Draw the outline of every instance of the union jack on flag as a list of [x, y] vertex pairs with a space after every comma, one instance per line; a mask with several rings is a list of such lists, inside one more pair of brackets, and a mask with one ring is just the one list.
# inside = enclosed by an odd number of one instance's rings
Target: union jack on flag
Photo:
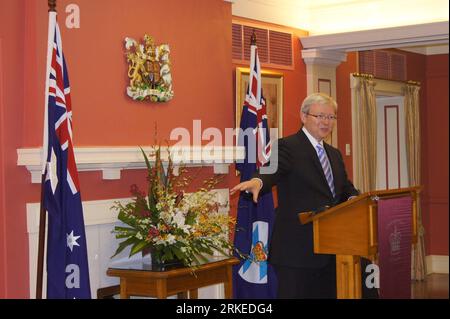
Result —
[[249, 76], [249, 83], [244, 103], [247, 108], [243, 108], [256, 116], [256, 126], [253, 131], [256, 137], [256, 151], [257, 155], [256, 159], [257, 169], [268, 162], [271, 152], [271, 146], [270, 135], [268, 134], [267, 117], [267, 110], [265, 100], [262, 93], [261, 70], [257, 46], [252, 44], [251, 49], [250, 71]]
[[43, 151], [45, 157], [43, 171], [45, 175], [44, 190], [44, 206], [48, 213], [47, 264], [47, 298], [60, 298], [64, 299], [81, 298], [91, 298], [88, 263], [86, 239], [79, 183], [72, 140], [72, 113], [69, 80], [63, 52], [60, 32], [56, 19], [56, 12], [50, 12], [49, 21], [49, 43], [47, 65], [46, 104]]

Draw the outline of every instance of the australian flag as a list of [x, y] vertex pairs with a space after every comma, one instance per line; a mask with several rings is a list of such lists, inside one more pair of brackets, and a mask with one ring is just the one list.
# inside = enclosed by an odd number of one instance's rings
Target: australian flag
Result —
[[85, 231], [79, 183], [72, 141], [72, 115], [69, 80], [65, 60], [63, 55], [60, 31], [56, 19], [56, 13], [51, 11], [49, 19], [49, 45], [47, 93], [48, 97], [46, 107], [43, 150], [45, 158], [44, 206], [48, 213], [47, 262], [47, 298], [71, 299], [76, 298], [91, 298], [88, 263]]
[[[238, 206], [236, 231], [234, 243], [236, 248], [242, 253], [249, 256], [233, 268], [233, 280], [234, 298], [252, 298], [267, 299], [276, 297], [277, 282], [274, 269], [268, 262], [268, 247], [274, 219], [274, 206], [272, 192], [261, 195], [256, 205], [250, 196], [240, 195]], [[268, 127], [265, 101], [262, 95], [261, 80], [261, 70], [256, 45], [251, 45], [251, 58], [249, 80], [249, 84], [241, 117], [239, 137], [239, 145], [245, 146], [246, 157], [243, 163], [238, 163], [237, 168], [241, 174], [241, 182], [251, 179], [252, 175], [262, 166], [268, 163], [271, 150], [270, 136]]]

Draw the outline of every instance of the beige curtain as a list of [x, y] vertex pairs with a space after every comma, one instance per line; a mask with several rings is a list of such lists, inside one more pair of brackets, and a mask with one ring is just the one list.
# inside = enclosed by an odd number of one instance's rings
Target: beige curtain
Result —
[[[421, 157], [420, 144], [420, 129], [419, 94], [420, 86], [407, 84], [405, 88], [405, 113], [407, 164], [409, 179], [409, 186], [419, 186], [421, 182], [421, 176], [420, 172], [421, 166], [420, 155]], [[418, 196], [417, 201], [418, 208], [417, 221], [417, 231], [418, 239], [417, 244], [412, 247], [412, 261], [411, 278], [415, 280], [421, 280], [425, 279], [426, 273], [425, 251], [424, 236], [424, 228], [422, 222], [422, 217], [420, 201], [420, 196]]]
[[362, 192], [372, 191], [376, 189], [376, 185], [377, 141], [376, 142], [377, 134], [376, 103], [375, 88], [375, 83], [372, 77], [368, 76], [354, 76], [354, 108], [355, 124], [356, 144], [355, 163], [354, 182], [356, 187]]

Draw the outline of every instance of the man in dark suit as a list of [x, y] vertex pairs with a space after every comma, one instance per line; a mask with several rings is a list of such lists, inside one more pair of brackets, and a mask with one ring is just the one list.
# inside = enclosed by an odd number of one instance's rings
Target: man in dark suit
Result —
[[270, 245], [269, 260], [275, 267], [279, 283], [278, 292], [278, 298], [336, 298], [335, 255], [313, 254], [313, 233], [312, 224], [301, 225], [297, 216], [299, 212], [316, 210], [327, 205], [332, 206], [347, 200], [359, 193], [348, 179], [340, 151], [322, 141], [331, 133], [336, 121], [337, 104], [331, 97], [316, 92], [306, 98], [301, 107], [301, 120], [304, 126], [300, 131], [293, 135], [278, 140], [278, 155], [275, 151], [270, 159], [279, 161], [276, 172], [272, 174], [257, 174], [250, 180], [236, 185], [230, 192], [245, 191], [253, 194], [253, 199], [256, 203], [259, 192], [270, 192], [273, 185], [278, 185], [278, 206]]

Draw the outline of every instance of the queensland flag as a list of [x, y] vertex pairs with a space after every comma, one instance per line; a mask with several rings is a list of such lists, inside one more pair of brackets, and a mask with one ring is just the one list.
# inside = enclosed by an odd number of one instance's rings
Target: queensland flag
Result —
[[[260, 196], [256, 205], [251, 197], [241, 193], [238, 205], [236, 230], [234, 244], [239, 251], [248, 257], [233, 267], [233, 281], [234, 298], [252, 298], [267, 299], [276, 297], [277, 283], [275, 272], [273, 268], [268, 262], [268, 247], [274, 219], [274, 206], [272, 192]], [[238, 144], [245, 147], [246, 157], [243, 162], [236, 165], [241, 174], [241, 182], [251, 179], [252, 175], [262, 166], [268, 163], [271, 151], [270, 137], [267, 120], [266, 105], [262, 94], [261, 81], [261, 70], [256, 45], [252, 45], [250, 66], [249, 83], [241, 117]]]
[[49, 41], [47, 65], [46, 105], [45, 118], [43, 153], [45, 157], [43, 170], [45, 175], [44, 190], [44, 206], [48, 213], [47, 262], [47, 298], [71, 299], [76, 298], [91, 298], [85, 230], [78, 177], [72, 141], [72, 115], [69, 80], [62, 49], [61, 35], [56, 20], [56, 12], [50, 12], [49, 19]]

